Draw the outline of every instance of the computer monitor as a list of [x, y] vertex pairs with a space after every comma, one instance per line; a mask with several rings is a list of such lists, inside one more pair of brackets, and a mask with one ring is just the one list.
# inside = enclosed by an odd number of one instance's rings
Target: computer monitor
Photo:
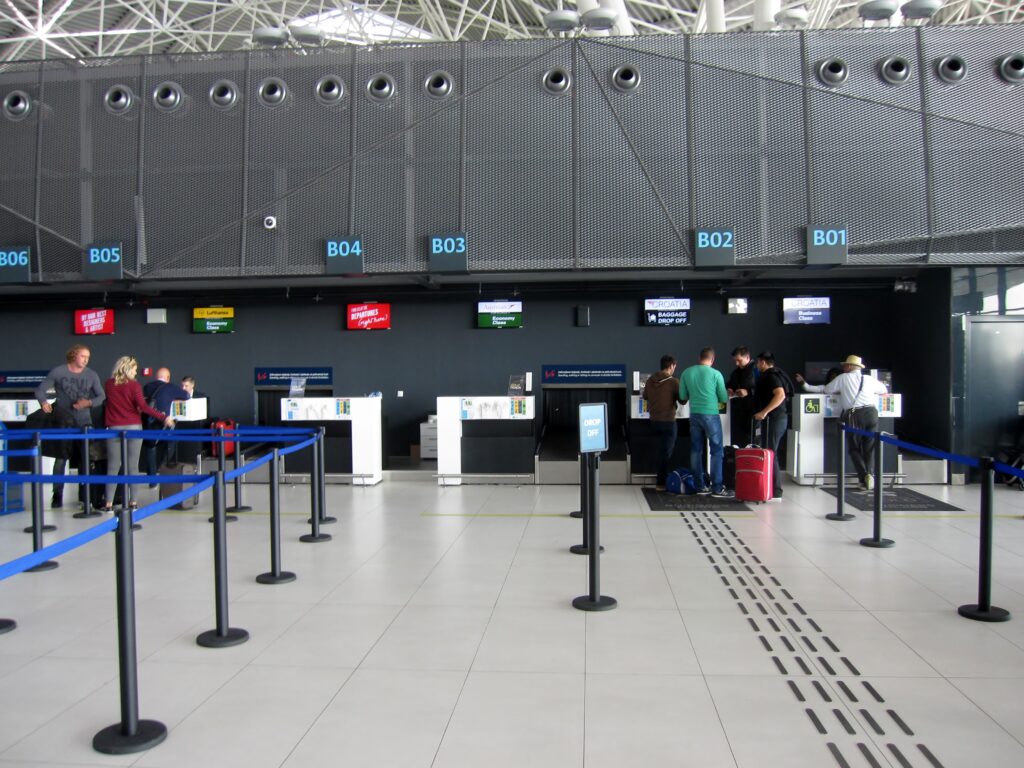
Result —
[[830, 369], [834, 368], [841, 373], [841, 365], [837, 362], [805, 362], [803, 377], [808, 383], [818, 385], [826, 383], [828, 373]]

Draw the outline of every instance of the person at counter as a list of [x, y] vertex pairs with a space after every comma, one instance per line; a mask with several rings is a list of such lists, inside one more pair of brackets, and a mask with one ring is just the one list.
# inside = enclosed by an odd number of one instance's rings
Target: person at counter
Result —
[[[715, 353], [713, 348], [705, 347], [700, 353], [697, 364], [687, 368], [680, 377], [679, 398], [681, 402], [689, 401], [690, 419], [690, 467], [694, 478], [702, 484], [698, 494], [726, 498], [732, 497], [734, 493], [724, 488], [722, 471], [723, 455], [723, 433], [720, 415], [720, 406], [728, 402], [728, 396], [722, 374], [713, 367]], [[704, 483], [703, 456], [705, 438], [710, 446], [710, 488]]]
[[674, 451], [677, 435], [676, 410], [679, 399], [679, 382], [674, 376], [677, 366], [675, 358], [670, 355], [663, 355], [660, 360], [660, 370], [649, 377], [645, 384], [642, 396], [647, 403], [652, 427], [659, 440], [658, 464], [656, 478], [656, 490], [664, 491], [669, 469], [669, 462]]
[[[825, 385], [810, 385], [798, 373], [795, 378], [805, 391], [838, 396], [840, 411], [839, 423], [869, 432], [877, 432], [878, 425], [877, 396], [888, 393], [886, 387], [882, 382], [863, 372], [864, 367], [861, 357], [850, 354], [842, 365], [843, 373]], [[869, 491], [873, 489], [875, 480], [871, 472], [875, 443], [874, 439], [848, 433], [847, 440], [848, 451], [856, 470], [861, 488]]]
[[787, 384], [787, 378], [781, 370], [776, 369], [774, 353], [764, 350], [758, 356], [756, 363], [759, 375], [754, 397], [756, 411], [753, 414], [753, 420], [761, 424], [766, 433], [766, 447], [774, 451], [773, 470], [773, 501], [781, 501], [783, 493], [782, 488], [782, 476], [778, 451], [779, 445], [788, 428], [787, 401]]
[[[162, 413], [171, 413], [173, 401], [190, 399], [190, 393], [183, 388], [171, 383], [171, 373], [168, 367], [160, 367], [156, 372], [155, 379], [143, 386], [143, 395], [147, 404]], [[143, 472], [154, 476], [167, 459], [171, 448], [166, 440], [144, 440], [143, 445]], [[161, 425], [151, 417], [147, 417], [146, 429], [159, 429]]]
[[735, 366], [726, 384], [727, 392], [731, 402], [731, 434], [734, 444], [742, 447], [752, 443], [751, 422], [754, 409], [755, 372], [756, 367], [746, 346], [737, 346], [732, 352], [732, 358]]

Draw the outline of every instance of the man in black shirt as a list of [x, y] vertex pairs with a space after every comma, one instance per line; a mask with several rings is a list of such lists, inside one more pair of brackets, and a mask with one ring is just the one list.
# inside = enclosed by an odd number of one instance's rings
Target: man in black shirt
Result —
[[761, 428], [767, 431], [767, 443], [766, 447], [774, 451], [773, 475], [773, 500], [782, 501], [782, 477], [779, 461], [778, 447], [788, 427], [787, 398], [792, 392], [787, 390], [787, 378], [779, 371], [775, 371], [775, 359], [772, 352], [764, 351], [759, 354], [756, 365], [760, 374], [755, 392], [754, 401], [755, 412], [753, 416], [754, 420], [765, 425]]
[[752, 416], [754, 411], [755, 367], [747, 347], [738, 345], [732, 352], [732, 358], [736, 367], [729, 376], [726, 386], [730, 401], [731, 420], [730, 424], [732, 444], [742, 447], [752, 442], [751, 427]]

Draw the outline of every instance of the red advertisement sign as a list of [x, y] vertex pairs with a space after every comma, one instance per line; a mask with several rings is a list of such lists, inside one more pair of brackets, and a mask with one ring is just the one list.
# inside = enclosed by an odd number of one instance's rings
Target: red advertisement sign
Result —
[[84, 309], [75, 311], [75, 335], [101, 335], [114, 333], [114, 309]]
[[382, 303], [370, 303], [366, 304], [350, 304], [347, 308], [347, 330], [374, 330], [391, 328], [390, 309], [390, 304]]

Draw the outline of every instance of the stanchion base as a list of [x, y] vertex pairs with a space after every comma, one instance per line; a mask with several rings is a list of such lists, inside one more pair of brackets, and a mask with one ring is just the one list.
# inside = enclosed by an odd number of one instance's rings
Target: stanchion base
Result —
[[590, 595], [584, 595], [574, 599], [572, 602], [574, 608], [585, 611], [605, 611], [613, 609], [617, 606], [617, 602], [615, 598], [605, 595], [600, 595], [596, 601], [591, 599]]
[[878, 539], [870, 538], [864, 538], [859, 541], [862, 546], [874, 548], [889, 548], [894, 546], [895, 541], [883, 538]]
[[233, 646], [241, 644], [245, 642], [249, 639], [249, 634], [247, 630], [229, 627], [225, 635], [222, 636], [218, 634], [216, 629], [204, 632], [197, 636], [196, 641], [198, 645], [205, 647], [216, 648]]
[[[57, 531], [57, 526], [49, 524], [45, 524], [41, 527], [43, 532], [48, 532]], [[22, 529], [24, 533], [33, 533], [35, 529], [31, 526]]]
[[[229, 515], [225, 515], [225, 522], [234, 522], [238, 520], [237, 516]], [[211, 516], [207, 521], [214, 524], [215, 518]]]
[[316, 535], [311, 534], [307, 534], [300, 536], [299, 541], [307, 543], [314, 543], [328, 541], [333, 538], [330, 534], [321, 533]]
[[[319, 523], [320, 525], [336, 523], [337, 522], [337, 518], [329, 516], [319, 518]], [[312, 517], [306, 520], [306, 524], [312, 524]]]
[[17, 627], [16, 621], [9, 619], [0, 619], [0, 634], [4, 634], [13, 630]]
[[848, 513], [839, 514], [837, 513], [830, 513], [825, 515], [826, 519], [837, 521], [848, 521], [856, 519], [856, 516]]
[[142, 530], [143, 526], [141, 524], [133, 522], [132, 527], [132, 531]]
[[239, 506], [235, 506], [227, 507], [225, 511], [230, 513], [231, 512], [245, 512], [252, 511], [252, 507], [245, 505]]
[[167, 729], [165, 725], [157, 721], [151, 720], [139, 720], [136, 735], [125, 735], [122, 731], [122, 725], [118, 723], [105, 728], [96, 734], [93, 739], [93, 749], [101, 753], [110, 754], [130, 754], [146, 750], [163, 742], [167, 735]]
[[[581, 555], [590, 555], [590, 547], [585, 547], [581, 544], [579, 545], [572, 545], [569, 549], [570, 553]], [[604, 553], [604, 545], [600, 546], [600, 551]]]
[[78, 519], [101, 517], [103, 513], [96, 511], [91, 511], [87, 513], [83, 512], [74, 513], [71, 517]]
[[987, 622], [1004, 622], [1010, 620], [1010, 614], [1007, 610], [996, 607], [990, 607], [986, 610], [981, 609], [977, 604], [962, 605], [958, 609], [959, 615], [970, 619]]
[[258, 575], [255, 579], [257, 583], [264, 584], [278, 584], [291, 582], [296, 580], [296, 576], [293, 572], [282, 571], [275, 575], [272, 571]]
[[49, 560], [51, 561], [45, 561], [25, 570], [28, 572], [41, 572], [56, 569], [60, 564], [56, 561]]
[[584, 513], [580, 510], [576, 510], [569, 513], [569, 517], [577, 519], [582, 519]]

